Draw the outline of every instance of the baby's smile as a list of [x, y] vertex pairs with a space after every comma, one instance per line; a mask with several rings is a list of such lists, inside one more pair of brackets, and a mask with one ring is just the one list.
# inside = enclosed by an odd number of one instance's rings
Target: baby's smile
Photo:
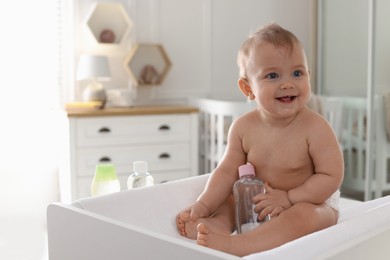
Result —
[[297, 96], [284, 96], [276, 98], [278, 100], [283, 103], [287, 103], [291, 102], [295, 100]]

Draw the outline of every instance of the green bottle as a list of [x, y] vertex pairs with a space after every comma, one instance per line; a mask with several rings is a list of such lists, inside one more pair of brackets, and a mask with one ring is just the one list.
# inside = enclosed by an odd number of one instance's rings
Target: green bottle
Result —
[[93, 196], [97, 196], [111, 193], [120, 191], [120, 184], [116, 174], [116, 170], [113, 164], [104, 163], [102, 164], [98, 164], [95, 169], [95, 173], [91, 186], [91, 195]]

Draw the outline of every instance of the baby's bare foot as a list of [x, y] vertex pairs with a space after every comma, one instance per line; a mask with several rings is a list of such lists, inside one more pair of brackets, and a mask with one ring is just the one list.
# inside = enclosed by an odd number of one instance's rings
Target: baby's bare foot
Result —
[[211, 217], [205, 218], [200, 218], [195, 221], [190, 221], [190, 214], [188, 211], [184, 211], [178, 215], [176, 219], [177, 227], [180, 234], [185, 237], [192, 239], [197, 239], [198, 233], [197, 226], [201, 223], [206, 225], [216, 232], [227, 235], [230, 235], [232, 231], [232, 227], [226, 219], [220, 218]]
[[207, 247], [225, 252], [229, 252], [229, 251], [231, 244], [231, 236], [228, 234], [218, 233], [209, 228], [210, 227], [203, 223], [200, 223], [197, 227], [197, 244]]
[[201, 218], [194, 222], [195, 221], [190, 221], [190, 214], [188, 211], [184, 211], [177, 216], [176, 221], [177, 227], [179, 234], [190, 239], [196, 239], [198, 231], [197, 230], [197, 225], [201, 222], [208, 222], [207, 219]]
[[202, 220], [204, 223], [205, 219], [201, 218], [196, 221], [190, 221], [190, 211], [183, 211], [177, 216], [176, 220], [177, 228], [179, 232], [179, 234], [190, 239], [196, 239], [197, 235], [197, 226]]
[[190, 215], [189, 211], [184, 211], [180, 213], [179, 213], [176, 218], [176, 223], [179, 234], [183, 236], [187, 237], [186, 225], [189, 220], [190, 216]]

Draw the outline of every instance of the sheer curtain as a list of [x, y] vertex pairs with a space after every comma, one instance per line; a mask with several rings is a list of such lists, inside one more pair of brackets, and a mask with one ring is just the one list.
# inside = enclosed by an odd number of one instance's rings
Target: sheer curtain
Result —
[[[0, 88], [0, 208], [2, 218], [36, 218], [45, 227], [45, 213], [47, 204], [58, 199], [58, 149], [59, 135], [58, 114], [65, 97], [66, 90], [63, 83], [64, 79], [63, 75], [66, 63], [62, 56], [65, 47], [62, 43], [64, 34], [62, 25], [64, 17], [63, 0], [19, 0], [6, 2], [0, 10], [0, 72], [1, 77]], [[4, 229], [3, 225], [10, 225], [0, 222], [0, 230]], [[4, 234], [0, 234], [0, 242], [5, 239]], [[0, 244], [0, 252], [5, 244]]]

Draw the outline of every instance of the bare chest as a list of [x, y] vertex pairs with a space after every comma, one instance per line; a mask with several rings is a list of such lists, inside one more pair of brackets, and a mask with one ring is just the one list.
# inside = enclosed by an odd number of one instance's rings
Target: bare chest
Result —
[[302, 134], [296, 133], [294, 134], [284, 135], [280, 136], [276, 135], [254, 135], [252, 140], [247, 144], [247, 155], [248, 161], [255, 165], [258, 177], [276, 188], [280, 188], [287, 189], [299, 185], [306, 180], [309, 176], [313, 174], [313, 164], [309, 152], [308, 144], [304, 135]]

